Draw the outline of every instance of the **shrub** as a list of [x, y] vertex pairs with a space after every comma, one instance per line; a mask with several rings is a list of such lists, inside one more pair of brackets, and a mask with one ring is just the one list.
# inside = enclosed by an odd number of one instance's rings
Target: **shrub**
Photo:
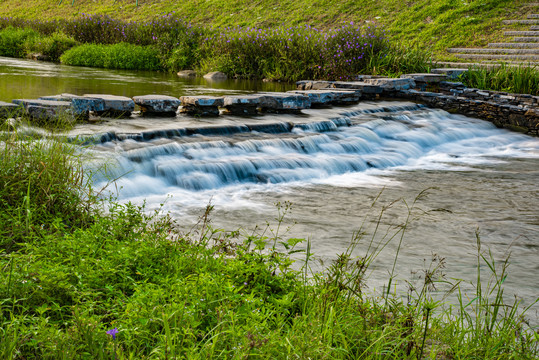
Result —
[[33, 38], [27, 42], [27, 52], [31, 52], [40, 53], [50, 58], [51, 61], [58, 62], [62, 54], [79, 43], [73, 39], [73, 38], [61, 32], [54, 32], [51, 36], [43, 37], [39, 37]]
[[32, 41], [40, 35], [36, 31], [26, 28], [15, 28], [10, 26], [0, 31], [0, 56], [12, 57], [19, 58], [25, 57], [27, 46], [25, 42]]
[[75, 47], [65, 52], [60, 58], [61, 62], [68, 65], [96, 67], [114, 69], [147, 70], [160, 70], [159, 52], [155, 48], [148, 46], [141, 46], [123, 43], [112, 45], [106, 45], [86, 44]]

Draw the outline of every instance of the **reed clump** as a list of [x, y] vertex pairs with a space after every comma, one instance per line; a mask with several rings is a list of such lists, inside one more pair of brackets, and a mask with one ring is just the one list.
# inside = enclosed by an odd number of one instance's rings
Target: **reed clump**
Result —
[[[396, 224], [387, 231], [381, 227], [386, 207], [376, 217], [374, 229], [363, 225], [353, 238], [350, 247], [322, 272], [311, 272], [313, 253], [308, 241], [289, 237], [281, 231], [283, 220], [290, 210], [290, 204], [279, 204], [276, 222], [259, 232], [244, 234], [239, 231], [226, 231], [212, 227], [210, 205], [197, 226], [187, 233], [180, 232], [174, 220], [136, 205], [106, 202], [107, 211], [98, 211], [99, 204], [83, 174], [80, 148], [52, 139], [32, 139], [12, 130], [2, 133], [0, 148], [2, 152], [0, 220], [2, 241], [0, 253], [0, 359], [59, 359], [90, 358], [95, 359], [260, 358], [321, 358], [344, 359], [399, 358], [430, 358], [533, 359], [539, 355], [537, 334], [528, 325], [518, 303], [505, 303], [502, 285], [507, 275], [508, 260], [498, 265], [478, 241], [477, 276], [474, 293], [465, 295], [458, 282], [450, 285], [443, 276], [444, 261], [436, 256], [426, 269], [421, 282], [410, 287], [408, 294], [395, 294], [388, 290], [374, 296], [366, 290], [367, 275], [377, 255], [391, 243], [397, 243], [395, 258], [396, 265], [408, 224], [420, 210], [415, 201], [406, 207], [408, 214], [402, 224]], [[449, 305], [432, 290], [443, 284], [448, 296], [456, 293], [456, 305]], [[392, 289], [397, 277], [395, 265], [389, 275], [386, 289]], [[358, 245], [365, 242], [368, 250], [357, 256]]]
[[487, 89], [512, 93], [539, 95], [539, 68], [536, 66], [510, 66], [503, 64], [497, 67], [473, 67], [460, 79], [469, 87], [483, 89]]

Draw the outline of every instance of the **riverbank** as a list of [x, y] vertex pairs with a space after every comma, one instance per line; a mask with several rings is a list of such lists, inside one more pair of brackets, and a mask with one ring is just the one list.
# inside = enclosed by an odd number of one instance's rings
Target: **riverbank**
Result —
[[[0, 17], [16, 17], [28, 20], [57, 19], [73, 20], [85, 14], [105, 15], [122, 20], [140, 22], [155, 21], [157, 14], [175, 13], [196, 27], [223, 28], [248, 27], [253, 28], [300, 27], [307, 25], [325, 30], [353, 22], [358, 25], [383, 26], [390, 34], [392, 42], [401, 43], [408, 47], [418, 47], [431, 50], [437, 58], [450, 56], [445, 49], [452, 47], [483, 47], [490, 43], [500, 42], [502, 38], [502, 20], [524, 18], [533, 11], [526, 0], [502, 1], [493, 0], [477, 1], [458, 1], [444, 0], [436, 2], [425, 0], [416, 0], [405, 2], [396, 2], [391, 0], [369, 1], [359, 1], [345, 0], [338, 3], [329, 3], [325, 1], [301, 1], [283, 0], [277, 5], [273, 2], [265, 0], [249, 4], [238, 1], [209, 0], [204, 2], [189, 0], [180, 3], [169, 0], [162, 1], [106, 0], [97, 3], [85, 0], [65, 1], [41, 0], [30, 0], [22, 3], [16, 0], [6, 0], [0, 10]], [[518, 29], [518, 26], [510, 26], [509, 29]]]
[[[54, 359], [90, 356], [94, 358], [243, 358], [247, 356], [318, 358], [433, 358], [535, 358], [539, 352], [536, 334], [528, 326], [516, 303], [505, 303], [502, 293], [508, 261], [495, 262], [477, 240], [477, 282], [473, 293], [459, 292], [458, 281], [453, 288], [443, 276], [445, 261], [435, 256], [425, 269], [425, 276], [410, 288], [407, 296], [383, 290], [378, 296], [369, 295], [364, 283], [378, 251], [390, 240], [399, 249], [401, 236], [406, 236], [407, 218], [417, 216], [419, 198], [409, 202], [409, 214], [378, 243], [373, 243], [371, 250], [359, 257], [352, 256], [351, 251], [358, 242], [368, 240], [360, 230], [347, 250], [322, 273], [311, 274], [312, 251], [306, 240], [289, 237], [279, 229], [290, 210], [289, 203], [278, 204], [276, 220], [271, 220], [265, 232], [249, 234], [213, 228], [211, 221], [211, 207], [201, 216], [199, 224], [187, 233], [179, 233], [172, 219], [155, 213], [150, 215], [141, 207], [104, 202], [94, 196], [81, 171], [85, 156], [77, 147], [56, 141], [32, 142], [23, 132], [2, 132], [1, 204], [0, 213], [2, 237], [1, 250], [0, 321], [3, 331], [0, 335], [0, 353], [3, 359], [31, 358]], [[448, 306], [434, 290], [436, 286], [460, 298], [460, 306]], [[389, 272], [386, 289], [393, 289], [394, 272]], [[479, 278], [492, 280], [488, 287]], [[380, 232], [386, 231], [382, 217]], [[497, 272], [484, 271], [488, 266]]]

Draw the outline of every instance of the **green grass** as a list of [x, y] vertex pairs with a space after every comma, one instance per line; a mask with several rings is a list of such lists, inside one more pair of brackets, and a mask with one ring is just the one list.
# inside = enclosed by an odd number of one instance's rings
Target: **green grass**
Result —
[[[290, 210], [290, 204], [278, 204], [276, 220], [260, 233], [247, 234], [212, 228], [210, 206], [190, 233], [179, 232], [173, 219], [134, 205], [100, 200], [93, 196], [82, 167], [84, 160], [79, 149], [57, 139], [32, 139], [17, 130], [2, 133], [0, 146], [3, 162], [0, 175], [0, 228], [3, 234], [0, 251], [0, 359], [172, 359], [244, 358], [357, 359], [416, 358], [535, 359], [539, 354], [537, 334], [528, 325], [518, 303], [504, 303], [503, 284], [507, 275], [508, 259], [499, 263], [477, 241], [477, 278], [473, 293], [465, 293], [458, 283], [450, 284], [443, 277], [444, 260], [434, 256], [421, 282], [412, 284], [407, 294], [394, 294], [388, 291], [377, 297], [367, 294], [365, 283], [371, 264], [389, 242], [402, 242], [411, 219], [424, 210], [416, 208], [415, 201], [407, 205], [408, 219], [387, 231], [381, 224], [385, 222], [384, 214], [366, 214], [365, 225], [373, 218], [378, 219], [378, 226], [359, 229], [349, 248], [321, 273], [311, 273], [310, 268], [314, 249], [302, 239], [288, 238], [280, 226]], [[350, 255], [361, 242], [366, 242], [370, 251], [356, 258]], [[431, 291], [437, 286], [445, 286], [447, 290], [443, 298]], [[396, 273], [391, 271], [386, 288], [392, 288]], [[452, 306], [443, 301], [453, 295], [458, 302]]]
[[307, 24], [323, 29], [334, 28], [351, 21], [360, 24], [381, 24], [391, 33], [391, 39], [407, 46], [416, 46], [433, 51], [437, 58], [446, 58], [450, 55], [444, 52], [447, 47], [484, 46], [489, 42], [500, 40], [504, 26], [500, 20], [511, 18], [520, 20], [533, 11], [533, 7], [526, 7], [528, 0], [443, 0], [439, 1], [421, 0], [398, 1], [390, 0], [347, 0], [338, 2], [325, 0], [303, 1], [284, 0], [280, 1], [268, 0], [248, 3], [237, 1], [210, 0], [202, 1], [189, 0], [181, 2], [149, 0], [139, 2], [138, 7], [135, 0], [105, 0], [97, 3], [89, 0], [65, 1], [60, 5], [54, 0], [30, 0], [23, 2], [12, 0], [5, 0], [0, 11], [1, 16], [21, 17], [27, 19], [72, 19], [84, 14], [105, 14], [116, 18], [141, 21], [153, 20], [159, 13], [170, 13], [174, 11], [196, 26], [215, 27], [225, 27], [246, 26], [255, 27], [300, 26]]

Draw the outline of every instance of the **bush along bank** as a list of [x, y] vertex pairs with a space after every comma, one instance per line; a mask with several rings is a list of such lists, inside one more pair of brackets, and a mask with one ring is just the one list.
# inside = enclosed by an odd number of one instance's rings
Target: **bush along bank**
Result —
[[[477, 241], [477, 282], [471, 295], [456, 284], [448, 284], [443, 276], [444, 260], [434, 256], [420, 283], [414, 283], [405, 298], [386, 290], [377, 297], [367, 295], [365, 283], [369, 269], [378, 252], [392, 239], [401, 243], [409, 220], [396, 227], [394, 233], [382, 229], [385, 218], [372, 210], [379, 226], [360, 229], [349, 248], [322, 273], [311, 273], [312, 248], [301, 239], [289, 238], [278, 230], [291, 209], [288, 203], [278, 205], [276, 220], [261, 235], [219, 230], [211, 226], [211, 205], [194, 230], [186, 234], [178, 232], [173, 220], [130, 204], [124, 205], [97, 199], [81, 169], [85, 154], [77, 147], [55, 140], [36, 138], [12, 130], [2, 132], [0, 150], [4, 164], [0, 169], [0, 267], [0, 359], [127, 359], [288, 358], [370, 359], [375, 358], [430, 358], [533, 359], [539, 355], [537, 335], [526, 324], [525, 313], [519, 313], [518, 303], [504, 303], [503, 282], [507, 275], [508, 259], [496, 263]], [[433, 295], [433, 287], [444, 287], [459, 300], [455, 306], [446, 305]], [[370, 246], [371, 251], [357, 258], [351, 255], [359, 242], [376, 238], [377, 228], [382, 236]], [[422, 212], [414, 201], [404, 204], [410, 220]], [[386, 289], [393, 289], [396, 274], [393, 268], [389, 275]], [[305, 265], [292, 266], [299, 253]], [[395, 256], [395, 264], [399, 255], [399, 244]]]
[[32, 22], [6, 18], [0, 20], [0, 28], [6, 29], [16, 27], [30, 29], [41, 36], [50, 36], [54, 32], [62, 34], [82, 46], [86, 44], [103, 45], [93, 56], [89, 56], [87, 47], [80, 50], [72, 49], [61, 61], [67, 64], [101, 67], [109, 62], [102, 58], [113, 52], [123, 59], [109, 67], [136, 69], [146, 68], [135, 60], [125, 61], [125, 57], [134, 57], [130, 48], [108, 48], [113, 44], [123, 43], [152, 48], [136, 48], [140, 52], [151, 53], [151, 68], [169, 71], [196, 69], [201, 72], [222, 71], [230, 77], [254, 79], [264, 79], [294, 81], [307, 78], [338, 80], [352, 79], [356, 73], [395, 75], [405, 72], [427, 71], [430, 65], [430, 57], [427, 51], [405, 49], [389, 44], [383, 30], [375, 27], [362, 27], [350, 23], [335, 29], [321, 30], [307, 26], [299, 27], [281, 27], [272, 29], [242, 28], [212, 29], [192, 26], [174, 14], [166, 14], [150, 22], [126, 22], [103, 16], [85, 15], [78, 19], [69, 21]]

